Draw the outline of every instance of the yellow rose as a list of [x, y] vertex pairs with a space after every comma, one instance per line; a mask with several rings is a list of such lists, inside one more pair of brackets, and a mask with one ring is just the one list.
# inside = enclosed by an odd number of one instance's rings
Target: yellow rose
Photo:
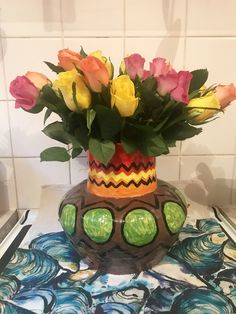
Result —
[[89, 107], [91, 103], [91, 95], [89, 90], [85, 84], [83, 80], [76, 70], [75, 69], [73, 70], [59, 73], [58, 75], [58, 79], [54, 81], [53, 86], [53, 87], [56, 91], [60, 90], [63, 96], [65, 102], [68, 108], [72, 111], [76, 111], [78, 108], [77, 104], [74, 102], [73, 95], [72, 86], [73, 82], [75, 82], [76, 90], [76, 99], [80, 109], [84, 109]]
[[126, 117], [132, 116], [137, 108], [139, 99], [135, 96], [135, 88], [134, 84], [131, 80], [128, 75], [122, 75], [112, 80], [111, 89], [111, 105], [112, 107], [116, 106], [116, 107], [120, 113], [121, 116]]
[[100, 60], [105, 66], [107, 70], [109, 75], [109, 79], [112, 79], [114, 73], [114, 69], [113, 65], [110, 61], [110, 60], [101, 54], [103, 53], [99, 50], [95, 51], [91, 53], [90, 52], [90, 56], [93, 56]]
[[[209, 92], [205, 95], [201, 97], [192, 99], [188, 104], [187, 107], [191, 108], [192, 107], [194, 108], [193, 109], [189, 111], [189, 113], [190, 121], [194, 123], [200, 123], [205, 121], [211, 118], [216, 114], [218, 113], [218, 110], [213, 110], [215, 109], [219, 109], [221, 108], [220, 103], [216, 96], [214, 92], [210, 91], [212, 92]], [[213, 109], [208, 109], [208, 108], [212, 108]], [[204, 91], [204, 87], [202, 90]]]

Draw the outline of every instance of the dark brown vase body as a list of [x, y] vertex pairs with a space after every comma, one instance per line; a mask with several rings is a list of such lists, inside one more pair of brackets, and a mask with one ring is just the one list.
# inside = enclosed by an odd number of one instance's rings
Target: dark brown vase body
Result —
[[119, 143], [116, 147], [116, 152], [111, 161], [106, 164], [99, 163], [90, 153], [89, 158], [89, 172], [88, 179], [79, 184], [69, 191], [60, 205], [59, 214], [60, 221], [64, 230], [74, 246], [81, 256], [90, 260], [92, 267], [116, 274], [131, 273], [149, 268], [158, 263], [170, 247], [177, 239], [180, 230], [186, 218], [186, 204], [183, 196], [176, 188], [165, 182], [156, 179], [155, 158], [144, 156], [140, 153], [126, 154]]

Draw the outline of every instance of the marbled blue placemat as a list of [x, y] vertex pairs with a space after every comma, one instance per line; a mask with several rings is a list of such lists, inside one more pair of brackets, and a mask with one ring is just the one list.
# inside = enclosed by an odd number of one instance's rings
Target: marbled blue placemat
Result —
[[236, 313], [236, 246], [222, 231], [218, 223], [213, 219], [197, 220], [196, 225], [187, 225], [183, 228], [178, 241], [171, 249], [162, 262], [150, 270], [135, 274], [120, 276], [92, 271], [74, 250], [63, 232], [46, 233], [32, 240], [27, 248], [18, 248], [10, 261], [0, 276], [0, 313], [63, 313], [67, 314], [80, 313], [88, 314], [95, 313], [119, 313], [123, 314], [146, 313], [200, 313], [213, 314]]

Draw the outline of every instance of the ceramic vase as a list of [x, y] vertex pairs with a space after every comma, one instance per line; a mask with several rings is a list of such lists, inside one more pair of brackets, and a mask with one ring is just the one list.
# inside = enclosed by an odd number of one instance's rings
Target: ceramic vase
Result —
[[96, 160], [92, 154], [88, 153], [88, 179], [82, 182], [70, 190], [65, 196], [59, 207], [59, 219], [64, 230], [75, 248], [83, 258], [87, 258], [91, 262], [91, 267], [116, 274], [131, 273], [150, 268], [159, 262], [173, 243], [177, 240], [179, 232], [185, 221], [187, 212], [186, 202], [181, 192], [171, 185], [157, 178], [155, 157], [148, 157], [139, 152], [127, 154], [119, 143], [117, 144], [115, 153], [111, 160], [105, 164]]

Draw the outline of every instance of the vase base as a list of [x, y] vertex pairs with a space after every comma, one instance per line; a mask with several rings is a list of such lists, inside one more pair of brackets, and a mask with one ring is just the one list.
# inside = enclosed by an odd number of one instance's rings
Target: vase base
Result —
[[87, 188], [87, 181], [85, 180], [68, 192], [61, 204], [59, 212], [60, 221], [64, 230], [75, 248], [83, 258], [87, 258], [92, 263], [91, 268], [97, 270], [103, 270], [109, 273], [118, 274], [136, 273], [142, 270], [150, 268], [160, 262], [160, 261], [177, 239], [178, 235], [186, 217], [186, 204], [182, 195], [175, 187], [161, 180], [157, 180], [157, 184], [158, 188], [153, 192], [139, 197], [123, 198], [100, 197], [89, 192]]

